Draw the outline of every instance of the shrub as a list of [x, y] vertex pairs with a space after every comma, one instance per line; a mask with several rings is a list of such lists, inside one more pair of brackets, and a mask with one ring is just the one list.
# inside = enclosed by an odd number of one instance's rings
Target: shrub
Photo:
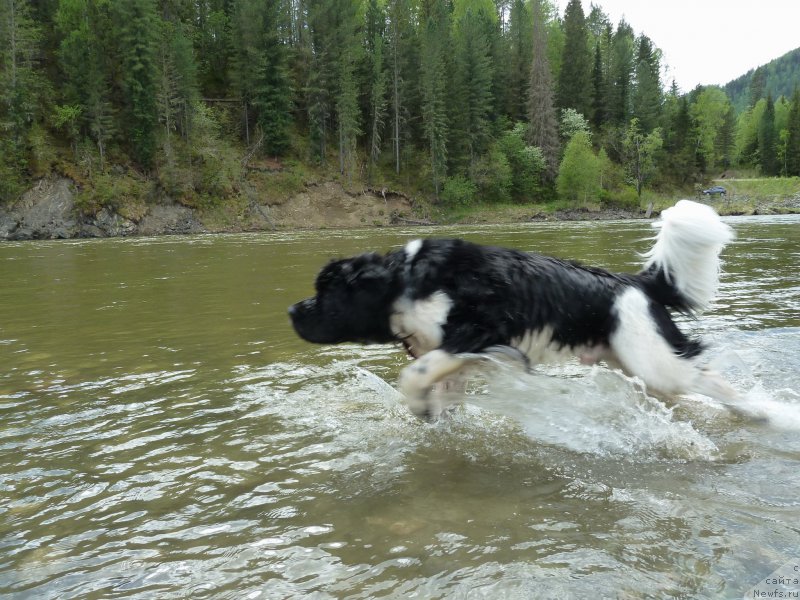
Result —
[[441, 199], [443, 203], [449, 206], [467, 206], [473, 203], [477, 192], [477, 186], [472, 181], [461, 175], [457, 175], [447, 179], [444, 184], [441, 195]]

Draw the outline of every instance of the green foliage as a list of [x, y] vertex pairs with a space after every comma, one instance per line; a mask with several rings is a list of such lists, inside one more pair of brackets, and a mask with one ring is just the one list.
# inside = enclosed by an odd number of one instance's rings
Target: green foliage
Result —
[[659, 52], [654, 48], [650, 39], [642, 34], [638, 40], [637, 58], [635, 68], [635, 77], [636, 85], [632, 100], [633, 116], [637, 118], [644, 132], [650, 132], [656, 127], [661, 113], [662, 95], [660, 76], [660, 65]]
[[777, 157], [777, 138], [775, 128], [775, 107], [771, 95], [768, 95], [765, 108], [759, 123], [758, 134], [758, 144], [759, 164], [762, 174], [766, 176], [773, 176], [777, 175], [779, 171]]
[[497, 143], [497, 148], [504, 154], [511, 171], [511, 181], [510, 192], [512, 199], [518, 202], [532, 202], [542, 194], [542, 175], [546, 168], [545, 158], [540, 148], [527, 145], [525, 141], [527, 125], [519, 122], [514, 128], [501, 136]]
[[156, 136], [157, 114], [156, 98], [157, 94], [157, 77], [156, 56], [158, 28], [154, 2], [150, 0], [127, 0], [123, 2], [114, 2], [110, 4], [112, 19], [117, 34], [116, 47], [121, 68], [121, 90], [124, 95], [123, 107], [124, 119], [121, 120], [122, 130], [129, 142], [130, 151], [139, 164], [146, 169], [152, 168], [157, 144]]
[[[645, 34], [637, 35], [624, 20], [614, 25], [597, 5], [586, 18], [579, 0], [566, 1], [563, 20], [553, 0], [303, 0], [206, 0], [202, 2], [139, 0], [0, 0], [0, 197], [12, 199], [33, 179], [55, 168], [85, 185], [108, 189], [104, 179], [125, 170], [154, 184], [149, 190], [196, 207], [253, 197], [246, 165], [271, 172], [263, 181], [297, 183], [280, 166], [288, 161], [317, 162], [357, 188], [366, 179], [433, 196], [448, 204], [542, 202], [559, 176], [559, 192], [572, 203], [596, 199], [633, 205], [625, 178], [635, 186], [637, 198], [647, 186], [693, 186], [720, 170], [747, 167], [773, 173], [800, 173], [800, 99], [768, 95], [776, 79], [797, 81], [792, 68], [766, 66], [751, 74], [744, 91], [753, 101], [738, 112], [720, 87], [699, 88], [683, 96], [675, 85], [665, 94], [660, 83], [661, 52]], [[110, 201], [102, 192], [87, 203], [94, 206]]]
[[279, 34], [282, 26], [279, 2], [264, 2], [260, 0], [239, 0], [233, 20], [233, 44], [235, 52], [230, 76], [243, 101], [252, 107], [265, 153], [272, 155], [281, 155], [289, 148], [289, 129], [292, 119], [291, 87], [287, 65], [287, 49]]
[[752, 69], [743, 75], [725, 85], [724, 89], [730, 98], [738, 114], [750, 108], [759, 100], [765, 98], [768, 91], [773, 98], [790, 97], [800, 78], [800, 47], [755, 69]]
[[461, 175], [456, 175], [445, 180], [441, 197], [442, 203], [449, 207], [466, 206], [474, 202], [478, 190], [476, 184], [472, 181]]
[[496, 145], [491, 148], [489, 152], [477, 161], [470, 170], [470, 179], [476, 185], [481, 202], [500, 203], [505, 203], [511, 200], [513, 181], [512, 169], [508, 159], [503, 151]]
[[594, 153], [588, 133], [584, 131], [578, 131], [572, 137], [566, 147], [556, 182], [556, 187], [559, 197], [564, 201], [574, 204], [585, 204], [600, 197], [602, 165], [600, 160]]
[[584, 115], [571, 108], [561, 110], [560, 134], [563, 140], [568, 143], [576, 133], [581, 132], [586, 133], [591, 140], [590, 126]]
[[631, 121], [623, 139], [624, 159], [624, 165], [630, 182], [635, 186], [638, 197], [641, 198], [644, 185], [654, 177], [657, 171], [657, 157], [663, 145], [663, 140], [660, 129], [656, 129], [648, 134], [643, 133], [637, 120], [635, 117]]
[[730, 108], [729, 100], [723, 91], [717, 87], [708, 87], [701, 90], [690, 109], [690, 114], [694, 124], [696, 143], [696, 152], [708, 171], [714, 169], [722, 161], [717, 145], [717, 139]]
[[588, 44], [588, 34], [584, 14], [580, 0], [569, 0], [566, 6], [564, 17], [564, 30], [565, 38], [558, 83], [556, 104], [560, 109], [572, 108], [584, 115], [590, 114], [592, 101], [591, 94], [591, 77], [592, 59]]
[[800, 88], [796, 87], [792, 97], [791, 107], [787, 119], [786, 138], [784, 156], [785, 173], [789, 176], [800, 176]]

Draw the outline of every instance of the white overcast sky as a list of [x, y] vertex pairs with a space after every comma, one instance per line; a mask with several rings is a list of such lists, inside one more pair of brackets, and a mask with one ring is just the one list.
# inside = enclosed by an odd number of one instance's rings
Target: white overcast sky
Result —
[[[615, 26], [623, 15], [637, 35], [644, 32], [663, 52], [662, 66], [668, 67], [665, 85], [669, 85], [674, 77], [683, 92], [688, 92], [698, 85], [723, 84], [800, 46], [800, 0], [582, 0], [584, 12], [588, 17], [592, 2], [602, 8]], [[568, 0], [556, 0], [562, 15]]]

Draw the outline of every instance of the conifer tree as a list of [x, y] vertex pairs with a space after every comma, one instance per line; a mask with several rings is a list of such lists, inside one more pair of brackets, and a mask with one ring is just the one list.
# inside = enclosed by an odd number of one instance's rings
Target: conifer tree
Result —
[[501, 62], [496, 66], [506, 65], [507, 71], [507, 77], [506, 112], [512, 121], [521, 121], [525, 118], [527, 111], [527, 97], [532, 51], [532, 26], [531, 15], [528, 4], [525, 0], [513, 0], [510, 8], [508, 30], [508, 59]]
[[387, 94], [388, 86], [388, 74], [385, 67], [384, 57], [385, 53], [385, 13], [383, 7], [378, 4], [377, 0], [370, 0], [368, 8], [366, 38], [367, 60], [372, 63], [369, 75], [369, 104], [367, 108], [369, 121], [369, 132], [368, 149], [369, 159], [368, 178], [371, 184], [372, 171], [378, 160], [382, 151], [382, 143], [388, 106]]
[[244, 103], [253, 108], [255, 119], [263, 139], [263, 148], [266, 153], [279, 156], [289, 147], [288, 129], [291, 122], [291, 91], [287, 68], [286, 46], [280, 35], [282, 28], [281, 18], [282, 3], [278, 0], [240, 0], [234, 22], [236, 58], [233, 79]]
[[129, 142], [129, 146], [132, 156], [144, 167], [148, 169], [153, 166], [156, 144], [157, 111], [156, 107], [157, 85], [157, 72], [156, 55], [158, 28], [154, 0], [128, 0], [124, 2], [116, 2], [109, 4], [111, 8], [121, 75], [121, 84], [123, 95], [123, 111], [120, 128]]
[[624, 125], [629, 119], [631, 112], [631, 92], [634, 63], [634, 36], [632, 28], [623, 20], [621, 20], [612, 38], [607, 100], [608, 120], [613, 124], [619, 126]]
[[759, 123], [758, 140], [759, 165], [763, 175], [772, 176], [778, 174], [777, 151], [777, 136], [775, 130], [775, 108], [771, 93], [767, 93], [766, 106]]
[[491, 48], [488, 33], [492, 28], [493, 9], [491, 4], [473, 0], [461, 0], [456, 6], [453, 27], [454, 58], [452, 95], [453, 99], [451, 125], [450, 159], [456, 169], [472, 166], [488, 147], [489, 134], [489, 117], [492, 107], [492, 75]]
[[410, 78], [413, 66], [409, 64], [409, 55], [413, 39], [413, 32], [412, 25], [413, 19], [412, 8], [409, 0], [389, 0], [387, 12], [389, 24], [387, 33], [388, 37], [388, 62], [390, 73], [390, 91], [392, 146], [395, 165], [395, 172], [399, 174], [401, 170], [401, 161], [404, 144], [408, 136], [408, 112], [409, 96], [411, 92]]
[[550, 182], [554, 181], [558, 170], [560, 145], [558, 135], [556, 110], [554, 106], [552, 78], [548, 59], [546, 32], [541, 0], [534, 0], [533, 21], [533, 55], [528, 92], [528, 119], [527, 140], [530, 145], [541, 149], [545, 162], [544, 179]]
[[759, 100], [761, 100], [764, 96], [766, 88], [766, 77], [767, 75], [765, 66], [760, 66], [752, 74], [748, 88], [748, 108], [753, 108]]
[[42, 33], [33, 18], [28, 1], [22, 0], [1, 0], [0, 5], [0, 133], [0, 199], [15, 193], [23, 172], [28, 152], [28, 137], [34, 124], [42, 118], [41, 102], [46, 94], [47, 84], [39, 67]]
[[585, 18], [580, 0], [569, 0], [565, 10], [563, 25], [564, 29], [564, 45], [558, 82], [556, 105], [561, 109], [572, 108], [586, 116], [591, 114], [592, 102], [591, 93], [592, 87], [591, 82], [592, 60], [588, 45], [588, 35]]
[[420, 81], [422, 102], [421, 106], [425, 141], [428, 151], [432, 182], [435, 195], [438, 199], [446, 172], [448, 127], [446, 99], [447, 65], [447, 53], [449, 37], [449, 16], [446, 0], [431, 0], [423, 6], [421, 17], [421, 48], [420, 65], [421, 77]]
[[637, 58], [635, 69], [635, 90], [633, 96], [633, 114], [638, 120], [643, 131], [647, 133], [657, 126], [659, 117], [661, 112], [662, 96], [660, 77], [660, 62], [658, 54], [647, 36], [641, 35], [638, 41]]
[[598, 41], [595, 46], [594, 61], [592, 72], [592, 103], [590, 112], [588, 116], [591, 123], [595, 130], [599, 130], [603, 124], [606, 111], [605, 101], [606, 93], [606, 87], [600, 43]]
[[786, 175], [791, 176], [800, 176], [800, 88], [795, 87], [788, 116], [787, 129], [786, 155], [785, 159]]

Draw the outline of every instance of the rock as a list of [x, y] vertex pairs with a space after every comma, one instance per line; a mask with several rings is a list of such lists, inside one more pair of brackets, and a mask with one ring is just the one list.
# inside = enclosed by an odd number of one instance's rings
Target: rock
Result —
[[90, 222], [89, 225], [94, 225], [103, 232], [107, 237], [115, 237], [128, 236], [137, 233], [137, 225], [132, 221], [123, 217], [109, 209], [108, 207], [104, 207], [94, 216], [94, 222]]
[[0, 237], [13, 240], [66, 238], [75, 237], [79, 231], [79, 224], [75, 214], [74, 196], [70, 187], [70, 180], [63, 178], [47, 178], [39, 181], [36, 186], [27, 192], [0, 217]]
[[141, 220], [138, 225], [138, 234], [143, 235], [178, 234], [191, 234], [202, 233], [206, 231], [201, 222], [196, 218], [193, 210], [187, 207], [175, 204], [176, 205], [156, 205], [151, 207], [148, 213]]

